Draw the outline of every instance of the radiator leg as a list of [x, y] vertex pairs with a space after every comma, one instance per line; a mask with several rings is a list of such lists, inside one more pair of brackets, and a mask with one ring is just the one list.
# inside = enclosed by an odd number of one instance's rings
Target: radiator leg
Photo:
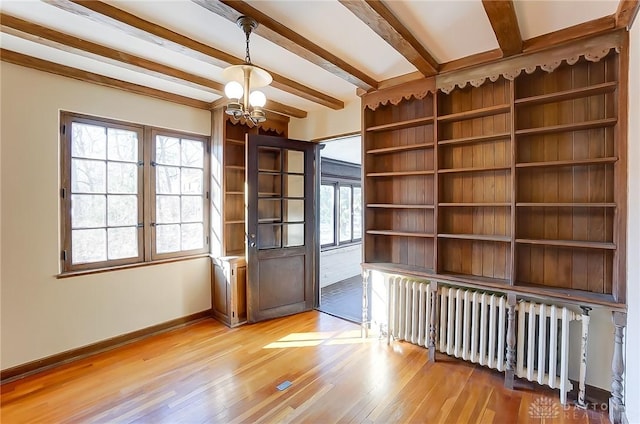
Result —
[[508, 293], [507, 298], [507, 320], [506, 351], [505, 377], [504, 386], [511, 391], [514, 387], [515, 368], [516, 358], [516, 327], [515, 323], [516, 295], [513, 293]]
[[625, 370], [625, 366], [623, 356], [624, 330], [626, 326], [627, 314], [623, 312], [613, 311], [613, 323], [615, 328], [614, 337], [614, 348], [612, 364], [612, 395], [609, 401], [609, 416], [611, 423], [618, 424], [623, 422], [625, 413], [625, 407], [623, 394], [624, 390], [624, 384], [623, 377]]
[[363, 270], [362, 273], [362, 323], [361, 334], [362, 338], [368, 338], [369, 323], [368, 320], [368, 306], [369, 301], [368, 296], [368, 279], [370, 272], [367, 270]]
[[585, 400], [585, 386], [587, 362], [588, 333], [590, 317], [589, 318], [590, 307], [581, 306], [582, 311], [582, 315], [581, 319], [582, 327], [581, 352], [581, 356], [579, 380], [579, 388], [578, 393], [577, 406], [583, 409], [587, 407]]
[[434, 281], [430, 281], [429, 288], [431, 292], [430, 301], [429, 333], [428, 347], [429, 351], [429, 361], [435, 362], [436, 358], [436, 339], [438, 316], [437, 312], [438, 304], [438, 283]]

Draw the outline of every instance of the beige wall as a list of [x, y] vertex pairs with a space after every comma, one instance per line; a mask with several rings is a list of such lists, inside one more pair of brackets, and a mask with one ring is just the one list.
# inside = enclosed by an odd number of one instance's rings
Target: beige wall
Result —
[[627, 270], [628, 314], [628, 324], [626, 346], [627, 357], [626, 390], [626, 396], [627, 416], [629, 423], [640, 423], [640, 361], [634, 360], [640, 349], [640, 200], [639, 194], [640, 173], [640, 113], [640, 16], [635, 21], [630, 36], [630, 65], [629, 108], [628, 157], [629, 168], [628, 179], [628, 229], [627, 244], [628, 266]]
[[309, 112], [307, 118], [303, 119], [292, 118], [289, 125], [289, 137], [293, 139], [309, 141], [318, 139], [355, 133], [359, 133], [361, 129], [361, 125], [360, 98], [345, 105], [344, 109], [338, 111], [326, 108]]
[[1, 230], [1, 303], [0, 328], [1, 336], [0, 367], [4, 369], [194, 313], [210, 308], [209, 262], [206, 258], [63, 279], [55, 278], [60, 271], [59, 198], [59, 111], [64, 110], [210, 135], [210, 112], [178, 105], [20, 67], [2, 62], [0, 66], [1, 78]]

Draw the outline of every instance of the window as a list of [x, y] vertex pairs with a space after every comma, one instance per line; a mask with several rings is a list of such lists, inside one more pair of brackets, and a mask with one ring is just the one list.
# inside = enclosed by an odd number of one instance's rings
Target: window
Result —
[[356, 183], [344, 180], [336, 181], [331, 181], [327, 180], [321, 184], [320, 197], [320, 241], [322, 247], [336, 246], [358, 242], [362, 239], [362, 194], [361, 187]]
[[335, 241], [335, 189], [334, 185], [322, 184], [320, 194], [320, 239], [321, 245], [333, 245]]
[[63, 112], [61, 116], [62, 126], [62, 212], [63, 272], [102, 268], [199, 254], [208, 252], [207, 227], [208, 193], [206, 183], [208, 138]]
[[152, 163], [155, 173], [154, 195], [155, 199], [154, 227], [155, 233], [154, 254], [161, 255], [176, 252], [198, 250], [203, 249], [205, 232], [204, 221], [205, 198], [204, 185], [204, 155], [205, 147], [203, 142], [186, 138], [170, 137], [154, 131], [154, 149], [155, 159]]

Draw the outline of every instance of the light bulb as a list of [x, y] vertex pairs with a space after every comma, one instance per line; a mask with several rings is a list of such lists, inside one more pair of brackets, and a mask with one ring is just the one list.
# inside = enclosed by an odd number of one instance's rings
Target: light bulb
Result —
[[227, 98], [232, 99], [240, 99], [242, 96], [244, 91], [242, 86], [239, 82], [235, 81], [231, 81], [225, 85], [225, 87], [224, 91]]
[[264, 93], [260, 91], [253, 91], [252, 93], [251, 91], [249, 98], [249, 102], [251, 106], [261, 108], [265, 106], [266, 102], [266, 97]]

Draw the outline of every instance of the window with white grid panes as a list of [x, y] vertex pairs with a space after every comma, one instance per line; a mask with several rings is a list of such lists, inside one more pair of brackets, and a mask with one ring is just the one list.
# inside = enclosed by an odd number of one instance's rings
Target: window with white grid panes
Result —
[[208, 192], [206, 175], [208, 168], [207, 148], [208, 138], [104, 119], [63, 112], [61, 116], [62, 128], [62, 188], [62, 272], [81, 271], [147, 262], [159, 259], [189, 256], [208, 252], [207, 228]]

